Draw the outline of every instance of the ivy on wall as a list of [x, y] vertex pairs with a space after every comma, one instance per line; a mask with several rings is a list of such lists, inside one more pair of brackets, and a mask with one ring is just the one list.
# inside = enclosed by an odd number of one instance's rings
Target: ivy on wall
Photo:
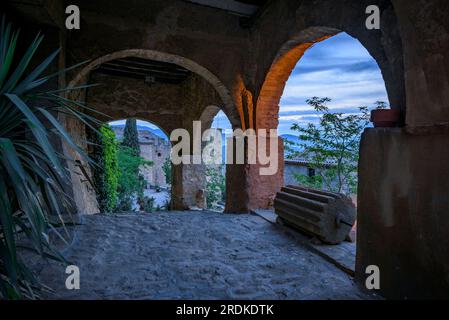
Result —
[[226, 180], [222, 165], [217, 166], [208, 166], [206, 169], [206, 183], [207, 207], [210, 209], [220, 209], [225, 202], [226, 196]]
[[128, 128], [125, 127], [125, 132], [124, 141], [121, 142], [117, 141], [115, 133], [111, 127], [106, 124], [99, 128], [98, 133], [93, 134], [91, 140], [95, 141], [93, 150], [91, 156], [97, 165], [92, 168], [94, 173], [94, 180], [100, 212], [104, 213], [123, 212], [132, 211], [136, 205], [140, 205], [141, 209], [143, 203], [150, 203], [143, 194], [147, 183], [140, 171], [141, 166], [152, 166], [154, 163], [141, 157], [138, 142], [137, 129], [135, 125], [135, 121], [127, 121]]
[[113, 212], [117, 206], [118, 202], [118, 186], [120, 174], [118, 160], [118, 144], [116, 140], [115, 133], [109, 125], [103, 125], [99, 130], [100, 135], [97, 134], [97, 144], [93, 156], [94, 160], [98, 165], [94, 171], [94, 181], [97, 191], [97, 199], [99, 206], [101, 212]]
[[163, 170], [166, 182], [166, 184], [171, 185], [172, 183], [172, 163], [169, 157], [164, 163], [162, 169]]

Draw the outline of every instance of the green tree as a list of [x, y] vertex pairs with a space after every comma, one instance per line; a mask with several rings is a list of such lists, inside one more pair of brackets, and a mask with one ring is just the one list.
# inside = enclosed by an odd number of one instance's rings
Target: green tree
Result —
[[326, 104], [332, 101], [328, 98], [323, 98], [313, 97], [306, 102], [321, 115], [318, 126], [312, 123], [305, 127], [301, 127], [298, 123], [292, 126], [292, 130], [299, 132], [302, 143], [298, 143], [302, 150], [301, 152], [291, 150], [291, 157], [301, 156], [311, 163], [311, 168], [316, 170], [317, 177], [310, 177], [303, 175], [299, 175], [296, 177], [299, 183], [303, 184], [310, 187], [316, 187], [321, 184], [323, 188], [329, 191], [350, 194], [356, 193], [357, 187], [357, 169], [359, 153], [359, 144], [362, 133], [369, 123], [369, 113], [367, 107], [360, 107], [358, 113], [346, 115], [342, 113], [331, 113]]
[[168, 158], [164, 163], [162, 168], [165, 176], [166, 183], [171, 185], [172, 183], [172, 164], [170, 158]]
[[118, 200], [117, 211], [128, 211], [132, 210], [132, 206], [134, 199], [138, 200], [143, 198], [143, 192], [146, 185], [146, 181], [143, 176], [139, 171], [140, 166], [150, 166], [154, 163], [143, 158], [135, 155], [135, 150], [129, 147], [121, 145], [118, 151], [118, 161], [120, 173], [118, 183]]
[[135, 118], [131, 118], [126, 120], [126, 124], [124, 130], [123, 140], [121, 144], [124, 146], [129, 147], [133, 152], [135, 156], [139, 156], [140, 154], [140, 147], [139, 143], [137, 125], [137, 121]]
[[323, 187], [323, 177], [320, 175], [310, 176], [303, 174], [295, 174], [294, 177], [298, 184], [304, 186], [315, 189], [322, 189]]
[[225, 201], [226, 191], [226, 183], [225, 177], [222, 171], [222, 165], [217, 166], [208, 166], [206, 169], [206, 197], [207, 207], [211, 209], [215, 209], [219, 208], [218, 203]]
[[137, 123], [136, 119], [132, 118], [126, 120], [123, 139], [118, 152], [118, 156], [120, 172], [119, 181], [119, 201], [117, 209], [120, 211], [131, 211], [133, 202], [136, 199], [139, 203], [142, 198], [146, 182], [143, 176], [140, 172], [140, 167], [144, 165], [150, 166], [154, 164], [150, 161], [146, 161], [144, 158], [140, 157], [140, 148], [138, 136]]
[[118, 181], [120, 173], [118, 165], [118, 145], [115, 134], [111, 127], [107, 124], [100, 127], [99, 131], [96, 135], [97, 141], [92, 157], [98, 166], [93, 166], [94, 176], [94, 181], [97, 191], [97, 198], [101, 212], [113, 212], [117, 206], [118, 200]]

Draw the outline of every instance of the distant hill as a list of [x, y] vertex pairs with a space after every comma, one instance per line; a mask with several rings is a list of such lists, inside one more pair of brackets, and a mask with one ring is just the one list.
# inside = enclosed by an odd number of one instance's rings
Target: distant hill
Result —
[[[157, 128], [156, 129], [141, 125], [137, 125], [137, 127], [138, 131], [142, 131], [145, 130], [150, 132], [167, 141], [169, 140], [169, 139], [161, 129]], [[124, 128], [125, 126], [125, 124], [120, 124], [118, 125], [112, 125], [112, 127], [119, 128]]]
[[298, 143], [300, 142], [300, 138], [297, 136], [289, 134], [280, 135], [282, 136], [280, 137], [284, 140], [290, 141], [290, 142], [294, 143]]
[[[285, 135], [281, 135], [281, 138], [285, 141], [283, 142], [288, 141], [296, 145], [291, 145], [288, 147], [296, 152], [298, 152], [302, 151], [302, 148], [297, 144], [302, 143], [304, 142], [297, 136], [289, 134], [283, 134]], [[287, 150], [286, 152], [286, 156], [288, 156]]]

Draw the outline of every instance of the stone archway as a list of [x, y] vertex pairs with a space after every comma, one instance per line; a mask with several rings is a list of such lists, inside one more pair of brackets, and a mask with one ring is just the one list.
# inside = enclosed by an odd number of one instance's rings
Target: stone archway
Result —
[[[300, 32], [280, 48], [264, 80], [257, 100], [256, 107], [255, 118], [256, 128], [277, 128], [278, 123], [279, 103], [287, 81], [296, 65], [300, 60], [307, 50], [315, 44], [325, 40], [343, 31], [334, 28], [322, 27], [312, 27]], [[396, 84], [384, 78], [387, 91], [391, 101], [391, 96], [395, 96], [393, 101], [398, 101], [400, 99], [394, 91]], [[378, 60], [374, 55], [372, 55], [381, 70], [383, 75], [387, 74], [388, 65]], [[356, 36], [355, 38], [372, 54], [372, 52]], [[403, 108], [403, 105], [392, 104], [392, 108]]]
[[[381, 46], [381, 41], [369, 39], [365, 33], [358, 37], [358, 32], [348, 27], [349, 31], [325, 26], [307, 28], [295, 33], [279, 47], [261, 83], [255, 106], [253, 121], [256, 129], [278, 129], [279, 105], [286, 83], [298, 61], [302, 58], [305, 52], [315, 44], [325, 40], [341, 32], [346, 32], [354, 37], [370, 54], [378, 65], [382, 73], [392, 109], [397, 108], [405, 111], [405, 107], [403, 92], [397, 89], [399, 85], [393, 76], [397, 70], [392, 65], [385, 57], [383, 53], [385, 48], [376, 48], [376, 44]], [[277, 175], [272, 177], [261, 177], [257, 175], [258, 167], [253, 165], [250, 169], [249, 189], [250, 195], [250, 207], [254, 208], [258, 207], [262, 208], [270, 204], [274, 196], [279, 190], [283, 183], [283, 176], [280, 168]], [[283, 151], [282, 142], [280, 139], [279, 163], [283, 163]]]
[[283, 45], [279, 50], [267, 74], [263, 83], [257, 100], [256, 107], [255, 118], [256, 128], [277, 128], [278, 124], [279, 103], [287, 81], [297, 63], [308, 49], [315, 44], [331, 37], [340, 31], [332, 28], [311, 28], [301, 32]]
[[218, 114], [221, 109], [217, 106], [213, 105], [209, 105], [203, 110], [199, 119], [201, 121], [202, 129], [203, 131], [210, 128], [212, 124], [214, 117]]
[[[213, 193], [211, 198], [208, 200], [213, 204], [207, 203], [207, 208], [214, 210], [220, 210], [225, 209], [220, 206], [215, 207], [213, 203], [217, 203], [224, 200], [225, 204], [225, 208], [230, 206], [234, 199], [228, 196], [228, 192], [222, 190], [220, 194], [216, 192], [209, 189], [216, 189], [208, 187], [208, 180], [214, 175], [216, 182], [223, 178], [223, 170], [224, 172], [224, 190], [226, 190], [227, 183], [229, 179], [229, 170], [226, 170], [227, 166], [225, 160], [220, 166], [204, 164], [204, 162], [201, 166], [201, 173], [204, 177], [204, 182], [206, 186], [206, 197], [210, 197], [209, 192]], [[201, 123], [201, 127], [202, 135], [207, 130], [212, 128], [212, 125], [216, 117], [222, 109], [215, 105], [210, 105], [204, 108], [199, 119]], [[222, 141], [221, 149], [223, 152], [223, 148], [227, 141]], [[222, 138], [226, 139], [226, 134], [222, 131]], [[207, 144], [207, 142], [203, 142], [202, 145], [203, 149]], [[226, 159], [226, 154], [222, 154], [222, 159]], [[220, 195], [225, 198], [218, 201]], [[211, 200], [215, 196], [217, 200]]]
[[[171, 204], [173, 180], [173, 166], [170, 161], [170, 157], [172, 145], [170, 140], [168, 131], [156, 121], [146, 118], [134, 118], [137, 123], [138, 143], [140, 151], [140, 157], [146, 161], [150, 161], [152, 165], [143, 165], [139, 166], [139, 174], [145, 181], [142, 187], [143, 196], [140, 200], [154, 198], [152, 206], [153, 209], [158, 208], [162, 210], [170, 210]], [[109, 128], [115, 133], [115, 137], [117, 144], [117, 154], [118, 168], [121, 173], [128, 172], [121, 167], [126, 165], [129, 158], [129, 154], [122, 158], [124, 154], [121, 145], [124, 138], [125, 130], [125, 121], [133, 118], [128, 118], [114, 117], [116, 118], [106, 120]], [[132, 209], [142, 210], [141, 203], [136, 198], [132, 205]], [[97, 135], [91, 130], [87, 128], [88, 133], [88, 137], [93, 136], [89, 141], [95, 141]], [[121, 183], [126, 183], [119, 176], [118, 181], [118, 194], [120, 194]], [[97, 166], [90, 166], [94, 176], [97, 169]], [[95, 146], [92, 146], [89, 151], [95, 152]], [[150, 210], [148, 206], [143, 210]], [[100, 174], [104, 170], [99, 169]], [[119, 204], [121, 199], [119, 198]]]
[[[173, 189], [174, 203], [176, 208], [187, 209], [210, 209], [207, 205], [206, 196], [207, 198], [207, 182], [206, 178], [208, 165], [204, 163], [198, 164], [190, 163], [192, 164], [177, 165], [173, 166], [174, 170], [174, 179], [179, 182], [173, 186], [174, 188], [178, 187], [178, 189]], [[220, 111], [225, 111], [216, 105], [209, 105], [202, 109], [201, 108], [201, 113], [196, 115], [195, 121], [199, 121], [201, 125], [201, 132], [194, 132], [193, 135], [199, 135], [202, 137], [206, 130], [211, 129], [214, 119]], [[232, 203], [234, 199], [226, 194], [226, 206]], [[202, 141], [201, 155], [207, 143]], [[228, 180], [229, 171], [226, 170], [226, 183]], [[198, 155], [197, 154], [194, 150], [194, 155]]]
[[117, 59], [131, 57], [143, 58], [147, 59], [175, 64], [183, 67], [202, 77], [203, 78], [212, 85], [219, 95], [223, 103], [223, 107], [225, 112], [233, 125], [239, 125], [240, 119], [236, 113], [233, 99], [229, 90], [220, 80], [220, 79], [207, 69], [193, 61], [189, 59], [176, 55], [158, 51], [145, 49], [128, 49], [111, 53], [95, 59], [82, 69], [69, 83], [68, 87], [71, 88], [75, 87], [85, 80], [91, 71], [98, 67], [103, 63]]
[[[193, 76], [189, 77], [192, 87], [179, 87], [181, 92], [189, 91], [185, 95], [186, 103], [195, 103], [196, 107], [186, 116], [179, 115], [179, 110], [175, 117], [169, 113], [157, 114], [146, 112], [138, 112], [130, 106], [121, 106], [131, 110], [114, 111], [114, 117], [126, 118], [130, 117], [143, 118], [156, 123], [160, 120], [160, 126], [164, 128], [167, 133], [177, 128], [184, 128], [191, 132], [191, 120], [195, 120], [196, 109], [203, 103], [215, 103], [223, 105], [223, 110], [233, 125], [238, 125], [240, 121], [235, 109], [232, 98], [228, 90], [215, 75], [205, 68], [186, 58], [153, 50], [134, 49], [115, 52], [101, 57], [91, 62], [75, 75], [69, 84], [69, 88], [76, 88], [79, 84], [88, 80], [92, 73], [103, 64], [113, 60], [132, 57], [168, 63], [178, 65], [192, 72]], [[174, 166], [173, 174], [172, 197], [172, 208], [177, 209], [187, 209], [195, 206], [198, 191], [192, 190], [186, 182], [192, 177], [191, 171], [187, 165]], [[74, 197], [78, 212], [85, 212], [92, 213], [96, 212], [96, 202], [91, 189], [81, 183], [76, 168], [71, 167], [73, 190]], [[75, 119], [65, 119], [66, 126], [72, 135], [78, 137], [81, 145], [85, 139], [85, 127]], [[87, 90], [73, 90], [71, 98], [85, 100], [99, 89], [94, 88]], [[98, 103], [100, 99], [115, 94], [103, 89], [94, 105]], [[78, 158], [75, 153], [64, 146], [65, 152], [70, 153], [72, 157]], [[116, 83], [115, 92], [120, 91], [120, 83]], [[99, 109], [104, 109], [104, 104], [99, 104]], [[210, 93], [205, 93], [200, 90], [206, 90]], [[143, 95], [139, 98], [149, 98]], [[211, 94], [212, 90], [216, 94]]]
[[[359, 204], [358, 211], [362, 218], [358, 222], [356, 277], [360, 284], [364, 283], [366, 266], [375, 261], [382, 261], [378, 264], [387, 265], [391, 263], [388, 258], [379, 253], [381, 240], [372, 234], [381, 234], [373, 231], [373, 224], [380, 230], [388, 224], [383, 219], [373, 218], [372, 211], [379, 210], [371, 199], [378, 195], [372, 196], [374, 188], [383, 189], [387, 191], [377, 191], [392, 194], [398, 191], [392, 190], [388, 182], [377, 185], [371, 170], [376, 171], [377, 176], [382, 176], [381, 169], [373, 169], [372, 159], [384, 157], [385, 153], [379, 145], [375, 146], [373, 137], [398, 135], [401, 129], [397, 128], [390, 131], [367, 130], [362, 137], [360, 155], [358, 200]], [[256, 105], [255, 120], [256, 128], [278, 128], [279, 103], [287, 81], [296, 65], [306, 51], [316, 43], [323, 41], [341, 32], [336, 28], [308, 28], [298, 34], [299, 35], [286, 42], [280, 49], [267, 73], [260, 90]], [[401, 109], [404, 121], [406, 109], [403, 92], [394, 90], [400, 85], [393, 80], [392, 73], [390, 62], [380, 59], [378, 55], [374, 54], [372, 46], [366, 46], [366, 41], [353, 36], [371, 55], [376, 62], [381, 71], [392, 109]], [[271, 179], [267, 180], [258, 178], [249, 180], [253, 193], [260, 193], [259, 190], [264, 191], [264, 186], [275, 185]], [[401, 157], [393, 148], [389, 150], [388, 161], [395, 162]], [[387, 211], [387, 216], [391, 217], [391, 208], [381, 208], [382, 211]], [[372, 245], [372, 239], [376, 239], [378, 247]], [[394, 176], [393, 172], [387, 172], [388, 175]], [[271, 189], [270, 192], [275, 193], [276, 189]], [[367, 145], [374, 146], [371, 150]], [[264, 196], [269, 197], [268, 191]], [[377, 151], [382, 155], [375, 155]], [[390, 203], [391, 207], [397, 204]], [[394, 226], [392, 222], [388, 227]], [[392, 186], [397, 181], [392, 181]], [[392, 290], [388, 284], [388, 290]], [[379, 161], [378, 167], [382, 166]], [[389, 177], [385, 180], [393, 179]], [[377, 220], [382, 220], [380, 224]]]

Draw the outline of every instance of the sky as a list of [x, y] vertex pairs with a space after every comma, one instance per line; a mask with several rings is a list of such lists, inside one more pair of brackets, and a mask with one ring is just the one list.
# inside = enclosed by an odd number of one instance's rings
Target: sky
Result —
[[[323, 97], [328, 97], [333, 100], [327, 105], [332, 111], [346, 113], [356, 113], [360, 106], [374, 107], [375, 101], [388, 101], [385, 85], [379, 68], [376, 62], [359, 42], [345, 33], [341, 33], [331, 38], [316, 44], [305, 53], [294, 69], [285, 87], [280, 104], [279, 124], [278, 131], [279, 135], [290, 134], [298, 135], [290, 127], [295, 123], [302, 125], [318, 121], [316, 112], [306, 104], [306, 100], [314, 96]], [[225, 114], [221, 110], [215, 118], [212, 127], [230, 129], [231, 125]], [[138, 124], [158, 128], [155, 126], [138, 120]], [[113, 123], [124, 123], [124, 119]]]

